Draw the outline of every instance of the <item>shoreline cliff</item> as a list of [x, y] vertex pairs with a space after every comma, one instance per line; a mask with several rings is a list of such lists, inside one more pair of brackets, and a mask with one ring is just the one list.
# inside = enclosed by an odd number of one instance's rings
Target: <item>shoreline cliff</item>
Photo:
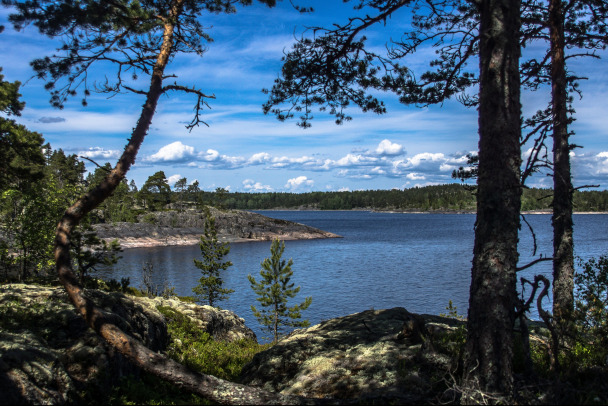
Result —
[[[200, 236], [204, 234], [205, 213], [201, 211], [186, 210], [188, 211], [165, 211], [148, 213], [138, 216], [138, 223], [128, 223], [124, 222], [108, 224], [97, 224], [93, 226], [99, 237], [108, 242], [117, 238], [122, 248], [131, 248], [188, 245], [194, 245], [200, 242]], [[230, 210], [224, 211], [213, 208], [209, 208], [211, 216], [215, 218], [219, 240], [231, 243], [262, 241], [270, 241], [276, 238], [283, 240], [292, 240], [334, 238], [342, 238], [339, 235], [302, 224], [268, 217], [255, 213], [237, 210]]]

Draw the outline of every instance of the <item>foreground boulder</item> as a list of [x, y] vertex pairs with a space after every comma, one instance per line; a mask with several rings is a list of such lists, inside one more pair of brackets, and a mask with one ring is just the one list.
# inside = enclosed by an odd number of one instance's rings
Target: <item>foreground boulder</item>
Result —
[[241, 377], [242, 383], [281, 393], [311, 397], [351, 398], [362, 400], [368, 399], [376, 402], [382, 399], [412, 403], [418, 403], [436, 395], [437, 371], [447, 373], [452, 366], [450, 357], [434, 350], [433, 341], [442, 335], [456, 330], [458, 321], [436, 316], [425, 316], [426, 324], [421, 316], [413, 315], [402, 307], [384, 310], [371, 310], [326, 321], [309, 328], [295, 331], [270, 349], [257, 354], [252, 361], [244, 367]]
[[[0, 285], [0, 389], [0, 404], [54, 404], [75, 403], [83, 400], [94, 401], [96, 394], [104, 394], [125, 375], [138, 375], [140, 371], [87, 326], [68, 299], [63, 288], [20, 284]], [[230, 311], [187, 303], [174, 299], [135, 297], [95, 290], [87, 290], [87, 295], [102, 309], [112, 312], [119, 327], [138, 339], [155, 352], [165, 351], [169, 343], [166, 320], [156, 306], [167, 306], [187, 316], [216, 339], [230, 341], [245, 338], [255, 339], [255, 333], [245, 326], [243, 320]]]

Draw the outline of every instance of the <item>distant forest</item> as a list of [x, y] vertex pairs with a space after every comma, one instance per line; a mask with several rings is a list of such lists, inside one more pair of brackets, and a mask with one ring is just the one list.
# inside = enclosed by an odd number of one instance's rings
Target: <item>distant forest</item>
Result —
[[[256, 193], [231, 192], [219, 187], [214, 191], [202, 191], [196, 181], [190, 184], [186, 178], [182, 178], [171, 187], [163, 171], [158, 171], [149, 177], [140, 189], [131, 181], [124, 179], [113, 195], [97, 208], [92, 214], [90, 219], [92, 223], [126, 221], [131, 222], [138, 221], [138, 216], [153, 211], [172, 209], [181, 210], [209, 205], [224, 209], [258, 210], [281, 209], [335, 210], [358, 210], [435, 211], [457, 211], [474, 212], [476, 208], [476, 198], [474, 186], [456, 183], [412, 188], [407, 189], [348, 191], [336, 191], [299, 193], [272, 192]], [[73, 156], [66, 157], [61, 150], [52, 155], [63, 159], [49, 159], [48, 168], [52, 173], [54, 167], [59, 166], [54, 172], [74, 173], [71, 177], [64, 174], [63, 177], [74, 178], [75, 191], [85, 189], [90, 185], [97, 184], [110, 168], [109, 164], [97, 169], [85, 179], [82, 177], [83, 165]], [[573, 192], [574, 211], [583, 212], [599, 212], [608, 211], [608, 191], [586, 190]], [[552, 196], [552, 189], [527, 188], [523, 190], [522, 211], [551, 210]], [[57, 163], [70, 159], [75, 162], [61, 166]]]
[[[475, 191], [469, 186], [458, 184], [439, 185], [406, 189], [329, 192], [287, 193], [244, 193], [238, 192], [232, 193], [222, 192], [219, 197], [215, 192], [201, 192], [200, 199], [226, 208], [247, 210], [284, 208], [289, 209], [348, 210], [355, 209], [399, 210], [412, 211], [475, 211], [476, 205]], [[575, 191], [573, 197], [575, 211], [608, 211], [608, 191]], [[523, 190], [522, 203], [522, 211], [551, 210], [552, 190], [546, 189], [531, 188]]]

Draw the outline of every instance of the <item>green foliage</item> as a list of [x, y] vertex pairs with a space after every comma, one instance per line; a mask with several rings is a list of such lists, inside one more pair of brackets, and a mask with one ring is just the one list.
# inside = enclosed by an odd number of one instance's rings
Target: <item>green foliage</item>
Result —
[[140, 289], [130, 286], [126, 288], [125, 293], [137, 297], [147, 297], [149, 296], [145, 292]]
[[447, 313], [440, 313], [439, 315], [443, 317], [446, 317], [462, 321], [466, 320], [466, 318], [464, 315], [460, 315], [457, 310], [457, 307], [453, 304], [451, 300], [449, 300], [448, 306], [446, 306]]
[[144, 214], [143, 221], [144, 223], [155, 224], [156, 224], [156, 217], [153, 213], [149, 213], [145, 215]]
[[[4, 75], [0, 74], [0, 112], [9, 115], [14, 115], [19, 116], [25, 105], [25, 103], [20, 101], [21, 94], [19, 92], [20, 82], [10, 82], [4, 81]], [[2, 68], [0, 66], [0, 72], [2, 72]]]
[[229, 243], [220, 243], [217, 236], [217, 229], [215, 223], [215, 218], [211, 216], [207, 209], [206, 215], [204, 236], [201, 236], [199, 245], [201, 252], [202, 260], [193, 259], [195, 266], [201, 270], [202, 275], [197, 286], [195, 286], [192, 290], [199, 302], [207, 302], [212, 307], [216, 302], [228, 299], [228, 295], [235, 291], [223, 287], [224, 281], [221, 276], [220, 273], [232, 266], [232, 262], [222, 260], [230, 251]]
[[111, 266], [117, 263], [120, 258], [117, 254], [122, 251], [118, 240], [114, 240], [109, 243], [99, 238], [86, 217], [77, 228], [72, 233], [72, 237], [70, 240], [74, 268], [78, 273], [82, 285], [86, 275], [92, 270], [97, 270], [98, 265]]
[[262, 326], [272, 334], [275, 344], [283, 334], [284, 327], [307, 327], [309, 324], [308, 320], [297, 321], [301, 316], [301, 311], [307, 309], [313, 300], [309, 296], [301, 304], [288, 307], [287, 303], [288, 299], [293, 298], [300, 290], [299, 286], [294, 288], [294, 284], [290, 282], [293, 272], [291, 268], [293, 262], [292, 258], [287, 262], [281, 258], [285, 248], [285, 243], [275, 238], [271, 245], [271, 258], [267, 258], [262, 261], [260, 274], [262, 278], [258, 284], [253, 276], [247, 275], [252, 288], [259, 298], [255, 299], [261, 304], [262, 308], [259, 312], [255, 306], [251, 306], [254, 315]]
[[608, 354], [608, 256], [604, 255], [598, 259], [592, 258], [586, 262], [578, 261], [581, 268], [575, 274], [575, 321], [579, 329], [580, 336], [573, 349], [573, 355], [575, 359], [584, 364], [591, 365], [605, 365]]
[[131, 376], [123, 377], [118, 385], [112, 388], [111, 392], [107, 400], [107, 404], [112, 405], [179, 405], [200, 404], [205, 405], [210, 404], [210, 402], [193, 394], [188, 393], [161, 379], [149, 373], [142, 372], [141, 376], [137, 377]]
[[[221, 203], [225, 209], [257, 210], [283, 208], [305, 208], [325, 210], [377, 209], [386, 210], [425, 211], [476, 211], [476, 197], [469, 185], [451, 184], [417, 187], [401, 190], [374, 190], [331, 192], [288, 193], [278, 192], [254, 193], [231, 192], [221, 197], [216, 196], [216, 192], [196, 191], [188, 189], [188, 202], [209, 202]], [[573, 194], [574, 207], [576, 211], [608, 211], [608, 191], [585, 191], [575, 190]], [[525, 188], [522, 195], [522, 211], [551, 211], [552, 189]]]
[[[134, 208], [135, 202], [135, 191], [131, 194], [127, 179], [123, 179], [119, 184], [112, 194], [91, 213], [91, 222], [95, 224], [100, 223], [127, 222], [135, 222], [136, 218], [136, 212]], [[99, 185], [110, 172], [112, 169], [111, 163], [106, 163], [101, 167], [97, 167], [94, 172], [90, 173], [87, 177], [86, 182], [89, 190]]]
[[[13, 167], [1, 172], [0, 189], [2, 196], [0, 204], [0, 226], [6, 239], [1, 246], [0, 257], [7, 278], [10, 270], [17, 271], [17, 279], [22, 280], [31, 274], [44, 275], [54, 267], [54, 261], [52, 253], [57, 223], [66, 209], [85, 189], [83, 174], [86, 168], [76, 155], [66, 155], [61, 149], [54, 152], [48, 144], [42, 146], [43, 140], [38, 134], [28, 132], [23, 128], [18, 128], [16, 132], [3, 134], [0, 146], [0, 157], [6, 155], [15, 155], [10, 163]], [[73, 234], [71, 241], [72, 257], [83, 283], [86, 273], [100, 264], [109, 265], [117, 263], [120, 247], [116, 241], [108, 243], [99, 239], [91, 227], [91, 221], [87, 218]]]
[[221, 210], [225, 210], [226, 208], [226, 203], [228, 198], [229, 192], [226, 188], [217, 187], [214, 194], [215, 199], [214, 200], [214, 204], [217, 208]]
[[26, 304], [18, 295], [6, 297], [0, 305], [0, 326], [3, 330], [14, 331], [27, 328], [35, 330], [41, 327], [41, 321], [45, 318], [47, 306], [43, 303], [39, 302], [34, 302]]
[[[608, 333], [608, 256], [600, 256], [599, 260], [594, 258], [584, 263], [580, 262], [582, 266], [582, 270], [576, 272], [575, 276], [576, 292], [576, 310], [585, 330], [600, 329]], [[604, 334], [608, 338], [608, 334]]]
[[183, 210], [186, 196], [187, 186], [187, 180], [184, 176], [184, 178], [180, 178], [174, 185], [174, 191], [175, 189], [174, 195], [177, 195], [176, 198], [178, 210], [181, 211]]
[[62, 149], [52, 151], [48, 157], [45, 169], [47, 177], [55, 179], [58, 188], [62, 189], [75, 188], [74, 190], [70, 190], [71, 194], [67, 198], [67, 202], [70, 203], [84, 191], [84, 174], [86, 170], [84, 163], [79, 160], [78, 156], [74, 154], [70, 155], [66, 155]]
[[557, 354], [560, 367], [557, 371], [548, 345], [551, 341], [548, 330], [542, 329], [536, 332], [538, 337], [530, 342], [530, 353], [535, 372], [543, 377], [554, 378], [558, 372], [561, 379], [567, 379], [574, 385], [581, 388], [588, 386], [588, 381], [582, 377], [587, 371], [606, 370], [608, 357], [608, 256], [602, 256], [598, 259], [593, 258], [585, 262], [579, 259], [579, 267], [575, 274], [575, 310], [573, 314], [574, 334], [565, 337], [565, 343]]
[[458, 313], [457, 308], [450, 300], [446, 307], [447, 313], [440, 313], [439, 316], [457, 320], [462, 323], [457, 327], [440, 334], [435, 341], [436, 350], [448, 354], [453, 359], [457, 360], [461, 358], [463, 353], [466, 340], [466, 328], [465, 323], [466, 317]]
[[189, 184], [186, 191], [187, 193], [187, 201], [193, 203], [195, 207], [198, 207], [203, 203], [202, 198], [201, 190], [199, 186], [199, 182], [198, 181], [194, 181], [190, 186]]
[[56, 227], [58, 222], [69, 203], [81, 192], [81, 173], [77, 160], [66, 157], [61, 151], [50, 154], [44, 169], [44, 178], [32, 183], [30, 187], [10, 187], [2, 192], [2, 199], [0, 203], [0, 223], [10, 251], [16, 255], [15, 263], [18, 268], [18, 279], [21, 280], [28, 277], [31, 273], [44, 274], [54, 266], [54, 260], [52, 254]]
[[191, 296], [176, 296], [178, 300], [179, 300], [185, 303], [195, 303], [197, 299]]
[[170, 202], [171, 196], [171, 191], [164, 171], [158, 171], [148, 178], [138, 193], [138, 199], [142, 201], [144, 207], [153, 210], [161, 210], [166, 204]]
[[2, 164], [0, 167], [0, 190], [5, 190], [9, 188], [16, 188], [22, 191], [30, 187], [43, 177], [43, 171], [45, 160], [42, 151], [44, 140], [42, 136], [38, 133], [30, 131], [22, 125], [16, 123], [15, 121], [0, 117], [0, 160]]
[[463, 182], [468, 180], [477, 179], [478, 175], [479, 159], [478, 155], [470, 153], [466, 155], [467, 159], [467, 167], [459, 167], [459, 169], [452, 172], [452, 178], [459, 179]]
[[156, 308], [165, 316], [168, 322], [168, 328], [172, 343], [168, 350], [168, 355], [177, 361], [200, 373], [210, 374], [223, 379], [234, 381], [238, 378], [244, 365], [250, 361], [256, 353], [269, 347], [266, 345], [260, 345], [252, 340], [241, 340], [233, 342], [216, 341], [207, 333], [202, 331], [198, 325], [188, 317], [169, 307], [160, 306]]

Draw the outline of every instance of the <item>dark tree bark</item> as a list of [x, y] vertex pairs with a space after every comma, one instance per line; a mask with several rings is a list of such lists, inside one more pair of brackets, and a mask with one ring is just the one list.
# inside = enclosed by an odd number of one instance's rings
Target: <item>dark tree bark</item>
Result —
[[130, 139], [116, 166], [98, 186], [83, 196], [67, 210], [59, 223], [56, 231], [55, 258], [59, 278], [66, 290], [70, 299], [87, 323], [92, 328], [114, 347], [141, 368], [187, 391], [197, 394], [217, 403], [254, 404], [302, 404], [322, 403], [320, 399], [304, 399], [299, 397], [287, 396], [237, 384], [194, 372], [174, 361], [145, 347], [142, 343], [125, 333], [115, 325], [111, 316], [95, 306], [91, 300], [86, 297], [71, 266], [70, 249], [70, 239], [73, 231], [85, 215], [109, 197], [125, 176], [134, 161], [151, 123], [160, 96], [163, 92], [162, 82], [165, 68], [168, 62], [175, 41], [174, 36], [175, 22], [179, 15], [183, 6], [184, 0], [177, 0], [172, 3], [170, 18], [165, 20], [162, 45], [154, 66], [149, 91], [139, 119]]
[[511, 394], [513, 384], [512, 369], [513, 346], [512, 339], [513, 324], [515, 319], [517, 250], [521, 195], [520, 176], [521, 153], [520, 148], [521, 117], [520, 112], [519, 40], [520, 28], [519, 0], [485, 0], [480, 2], [481, 23], [480, 32], [479, 155], [477, 209], [473, 263], [468, 318], [468, 332], [464, 368], [464, 381], [465, 385], [464, 402], [478, 401], [477, 392], [502, 396]]
[[549, 26], [551, 53], [551, 67], [553, 132], [554, 188], [553, 213], [552, 221], [554, 234], [553, 241], [554, 256], [553, 273], [553, 311], [554, 319], [558, 325], [563, 325], [569, 318], [574, 308], [573, 287], [574, 265], [573, 242], [572, 195], [573, 191], [569, 158], [570, 148], [568, 126], [568, 99], [567, 88], [568, 84], [566, 71], [564, 27], [564, 12], [562, 0], [551, 0], [549, 6]]

